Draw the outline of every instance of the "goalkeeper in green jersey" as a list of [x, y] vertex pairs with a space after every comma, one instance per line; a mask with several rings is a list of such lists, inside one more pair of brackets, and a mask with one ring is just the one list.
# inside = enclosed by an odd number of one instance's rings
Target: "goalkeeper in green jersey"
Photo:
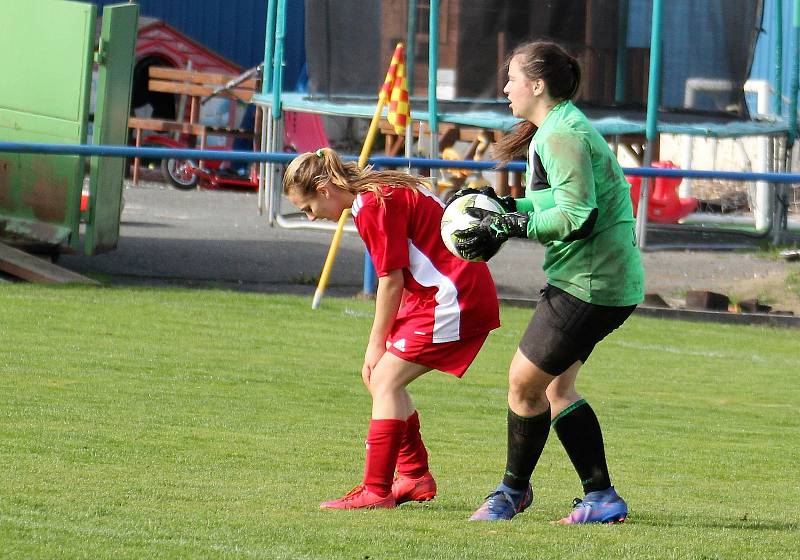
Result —
[[519, 344], [509, 370], [507, 463], [502, 481], [473, 515], [472, 520], [508, 520], [532, 503], [531, 477], [552, 426], [577, 471], [585, 495], [559, 523], [624, 522], [628, 507], [611, 484], [599, 422], [590, 405], [575, 389], [576, 377], [597, 343], [622, 324], [643, 299], [643, 271], [635, 236], [635, 226], [628, 184], [612, 150], [572, 101], [580, 86], [580, 68], [576, 60], [556, 43], [537, 41], [518, 46], [509, 58], [508, 81], [504, 89], [514, 116], [525, 119], [495, 146], [495, 154], [502, 163], [527, 152], [528, 167], [525, 199], [498, 198], [490, 188], [480, 192], [499, 199], [507, 213], [496, 213], [478, 209], [469, 210], [482, 221], [457, 236], [456, 246], [467, 257], [491, 258], [510, 236], [534, 239], [546, 247], [544, 268], [547, 280], [534, 315]]

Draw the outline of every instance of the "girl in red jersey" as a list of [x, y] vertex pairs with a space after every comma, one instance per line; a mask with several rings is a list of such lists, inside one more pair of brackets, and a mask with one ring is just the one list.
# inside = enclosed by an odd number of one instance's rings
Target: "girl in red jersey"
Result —
[[362, 379], [372, 396], [372, 412], [367, 438], [366, 466], [363, 481], [344, 497], [320, 504], [325, 509], [391, 508], [403, 502], [431, 500], [436, 494], [436, 484], [429, 471], [427, 451], [421, 439], [418, 413], [406, 388], [408, 384], [433, 368], [461, 377], [474, 359], [492, 329], [499, 327], [499, 310], [493, 281], [485, 263], [470, 263], [453, 256], [441, 241], [439, 228], [444, 206], [426, 187], [422, 180], [401, 172], [360, 169], [354, 162], [346, 163], [331, 149], [322, 149], [298, 156], [287, 168], [283, 183], [284, 192], [292, 203], [312, 220], [323, 219], [338, 221], [344, 209], [350, 209], [357, 229], [365, 243], [378, 275], [375, 315], [361, 370]]

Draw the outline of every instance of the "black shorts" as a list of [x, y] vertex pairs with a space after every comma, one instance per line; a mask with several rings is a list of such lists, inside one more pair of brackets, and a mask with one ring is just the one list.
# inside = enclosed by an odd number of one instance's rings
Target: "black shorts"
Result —
[[558, 288], [548, 284], [540, 291], [541, 295], [534, 314], [519, 344], [519, 348], [523, 355], [542, 370], [552, 375], [560, 375], [578, 360], [585, 363], [597, 343], [617, 328], [622, 325], [635, 309], [636, 305], [620, 307], [596, 305], [585, 302]]

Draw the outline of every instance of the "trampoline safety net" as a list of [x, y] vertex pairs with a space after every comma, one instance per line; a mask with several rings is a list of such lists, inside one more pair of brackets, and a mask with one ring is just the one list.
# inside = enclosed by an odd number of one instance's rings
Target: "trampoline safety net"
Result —
[[[516, 45], [530, 39], [550, 39], [562, 43], [580, 62], [584, 77], [578, 101], [585, 105], [643, 107], [646, 101], [649, 68], [652, 0], [441, 0], [439, 12], [439, 63], [437, 95], [440, 99], [493, 100], [503, 98], [504, 60]], [[763, 0], [672, 0], [665, 4], [663, 17], [662, 110], [691, 110], [748, 117], [742, 85], [748, 77], [763, 14]], [[408, 38], [409, 4], [408, 0], [305, 0], [305, 30], [310, 96], [323, 98], [375, 96], [387, 69], [395, 44]], [[412, 96], [427, 96], [429, 0], [416, 0]]]

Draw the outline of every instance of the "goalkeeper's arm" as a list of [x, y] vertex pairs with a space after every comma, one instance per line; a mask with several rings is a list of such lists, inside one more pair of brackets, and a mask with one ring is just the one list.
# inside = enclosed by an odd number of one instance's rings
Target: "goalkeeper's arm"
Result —
[[524, 212], [511, 212], [502, 214], [479, 208], [471, 208], [466, 211], [471, 215], [481, 220], [478, 224], [466, 230], [455, 234], [455, 245], [461, 255], [468, 259], [480, 259], [486, 261], [493, 257], [510, 237], [527, 237], [527, 230], [529, 219], [529, 214]]

